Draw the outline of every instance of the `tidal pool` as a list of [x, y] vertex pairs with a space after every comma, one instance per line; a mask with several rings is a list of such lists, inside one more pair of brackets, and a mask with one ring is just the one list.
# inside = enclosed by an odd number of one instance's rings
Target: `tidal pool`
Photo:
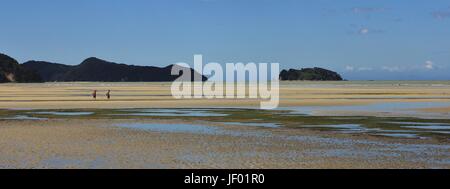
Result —
[[274, 123], [253, 123], [255, 122], [250, 123], [244, 122], [222, 122], [222, 124], [229, 125], [243, 126], [260, 127], [277, 128], [281, 127], [280, 126], [280, 124]]
[[[413, 117], [388, 117], [366, 116], [331, 116], [311, 115], [295, 114], [291, 111], [287, 110], [268, 110], [216, 108], [194, 108], [190, 109], [184, 108], [167, 109], [163, 108], [148, 108], [146, 109], [99, 109], [85, 110], [81, 109], [68, 111], [48, 110], [9, 110], [3, 112], [3, 119], [26, 120], [41, 120], [54, 118], [56, 116], [61, 116], [67, 119], [129, 119], [150, 120], [155, 118], [169, 120], [173, 119], [205, 122], [205, 125], [199, 125], [195, 126], [187, 124], [183, 125], [177, 124], [165, 124], [165, 127], [152, 125], [146, 127], [151, 130], [157, 130], [169, 132], [180, 132], [217, 133], [231, 135], [259, 135], [258, 130], [252, 131], [256, 134], [248, 133], [232, 133], [225, 127], [204, 126], [208, 123], [220, 123], [224, 125], [240, 126], [245, 127], [278, 128], [292, 129], [303, 128], [333, 131], [352, 134], [360, 133], [379, 134], [399, 133], [400, 134], [413, 134], [418, 136], [446, 138], [450, 131], [450, 120], [446, 118], [436, 119], [429, 119]], [[135, 128], [144, 127], [144, 125], [134, 125]], [[393, 135], [398, 138], [404, 135]], [[409, 139], [411, 136], [405, 135]]]
[[47, 118], [43, 118], [33, 117], [25, 115], [17, 115], [13, 117], [0, 118], [0, 119], [5, 120], [47, 120]]
[[416, 134], [406, 133], [378, 133], [373, 135], [385, 136], [389, 137], [404, 138], [422, 138], [420, 137]]
[[119, 124], [116, 126], [124, 128], [142, 130], [146, 130], [160, 132], [177, 132], [185, 133], [206, 134], [217, 134], [221, 132], [221, 130], [217, 128], [202, 125], [188, 124], [163, 123], [126, 123], [122, 124]]
[[65, 112], [49, 111], [46, 111], [42, 112], [29, 112], [32, 114], [37, 114], [48, 115], [65, 116], [82, 116], [91, 115], [95, 113], [93, 112]]
[[303, 125], [300, 127], [307, 128], [326, 128], [333, 129], [337, 131], [347, 132], [351, 133], [356, 132], [365, 132], [374, 131], [378, 131], [381, 129], [373, 129], [360, 126], [362, 125], [356, 124], [339, 124], [335, 125]]
[[420, 122], [385, 122], [391, 124], [407, 125], [423, 125], [430, 126], [441, 125], [445, 125], [450, 126], [450, 124], [442, 123], [436, 123]]
[[450, 126], [446, 126], [434, 125], [429, 125], [424, 126], [400, 126], [403, 128], [409, 128], [418, 129], [433, 130], [450, 130]]
[[170, 123], [125, 123], [121, 124], [114, 125], [121, 128], [133, 129], [147, 131], [161, 132], [178, 133], [206, 134], [209, 135], [223, 135], [243, 137], [250, 137], [248, 136], [257, 137], [264, 137], [272, 135], [268, 132], [258, 131], [257, 130], [251, 131], [242, 131], [230, 130], [223, 128], [211, 126], [203, 125], [192, 124]]
[[115, 115], [121, 115], [142, 116], [154, 116], [173, 117], [179, 117], [177, 116], [186, 117], [221, 117], [226, 116], [229, 114], [217, 113], [207, 109], [128, 109], [126, 110], [122, 110], [125, 112], [129, 112], [125, 114], [112, 114]]
[[290, 110], [293, 112], [290, 114], [297, 114], [314, 115], [320, 113], [331, 111], [335, 111], [337, 112], [341, 111], [360, 112], [373, 112], [384, 113], [401, 114], [421, 116], [425, 117], [430, 116], [443, 116], [438, 113], [431, 113], [419, 112], [414, 109], [429, 108], [442, 107], [446, 107], [450, 106], [450, 102], [390, 102], [388, 103], [378, 103], [362, 105], [355, 105], [333, 106], [312, 106], [290, 107], [281, 107], [277, 110]]

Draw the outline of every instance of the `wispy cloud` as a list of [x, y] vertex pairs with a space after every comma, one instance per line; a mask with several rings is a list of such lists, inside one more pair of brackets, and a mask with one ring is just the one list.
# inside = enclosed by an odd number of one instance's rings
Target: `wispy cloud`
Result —
[[415, 64], [417, 65], [403, 66], [396, 66], [398, 65], [390, 66], [382, 66], [381, 69], [382, 70], [390, 72], [397, 72], [414, 71], [418, 71], [423, 70], [421, 71], [430, 70], [434, 70], [437, 68], [442, 68], [442, 66], [436, 65], [433, 61], [429, 60], [428, 60], [423, 63], [425, 64], [419, 65]]
[[357, 67], [348, 65], [345, 67], [345, 71], [351, 72], [356, 71], [360, 72], [361, 71], [370, 71], [375, 70], [371, 67]]
[[356, 70], [361, 71], [371, 71], [374, 69], [371, 67], [360, 67]]
[[429, 70], [435, 69], [434, 68], [434, 63], [431, 61], [429, 60], [425, 62], [425, 68]]
[[434, 18], [441, 20], [445, 19], [450, 18], [450, 8], [448, 8], [444, 10], [435, 11], [431, 13]]
[[405, 67], [393, 66], [382, 66], [382, 67], [381, 69], [385, 71], [392, 72], [398, 72], [405, 71], [406, 69]]
[[346, 66], [345, 69], [347, 71], [353, 71], [356, 69], [352, 66]]
[[[353, 7], [355, 8], [351, 8], [351, 12], [355, 15], [359, 15], [362, 16], [367, 19], [365, 22], [368, 22], [372, 15], [381, 13], [386, 11], [387, 10], [386, 8], [374, 7]], [[366, 25], [368, 25], [368, 23], [363, 23], [362, 26], [354, 25], [351, 26], [357, 28], [353, 28], [351, 33], [355, 33], [361, 35], [365, 35], [377, 33], [383, 33], [383, 30], [373, 28], [365, 26]]]
[[371, 29], [366, 28], [362, 28], [360, 29], [359, 29], [358, 33], [362, 35], [364, 35], [369, 34], [370, 30]]
[[352, 12], [356, 14], [363, 14], [372, 13], [383, 12], [387, 10], [386, 8], [372, 7], [354, 7], [353, 9], [352, 7]]
[[366, 27], [356, 27], [358, 28], [354, 28], [352, 32], [349, 33], [355, 33], [360, 35], [377, 34], [384, 33], [384, 30], [377, 29]]
[[419, 65], [401, 66], [397, 65], [387, 66], [383, 66], [376, 68], [370, 67], [366, 67], [362, 66], [362, 67], [347, 65], [349, 66], [345, 66], [344, 70], [347, 72], [365, 72], [376, 71], [395, 72], [401, 72], [416, 71], [423, 70], [421, 71], [429, 70], [433, 70], [437, 67], [436, 66], [432, 61], [426, 61], [424, 65]]

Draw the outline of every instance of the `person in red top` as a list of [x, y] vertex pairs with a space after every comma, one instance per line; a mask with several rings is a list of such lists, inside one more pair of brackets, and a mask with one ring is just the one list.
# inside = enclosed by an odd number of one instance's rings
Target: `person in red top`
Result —
[[94, 90], [92, 94], [92, 96], [95, 100], [97, 96], [97, 90]]

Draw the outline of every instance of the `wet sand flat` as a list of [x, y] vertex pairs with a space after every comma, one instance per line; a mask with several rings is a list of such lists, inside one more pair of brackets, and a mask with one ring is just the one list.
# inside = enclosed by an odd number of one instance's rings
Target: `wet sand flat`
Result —
[[[28, 84], [0, 84], [0, 168], [450, 168], [449, 120], [450, 82], [407, 82], [388, 81], [384, 82], [280, 82], [280, 108], [274, 111], [258, 110], [260, 99], [173, 99], [170, 92], [170, 83], [50, 83]], [[98, 90], [98, 99], [94, 100], [89, 96], [93, 90]], [[103, 93], [111, 89], [112, 99], [107, 101]], [[194, 108], [210, 108], [215, 110], [198, 110]], [[237, 109], [219, 109], [228, 107]]]
[[[423, 141], [363, 136], [342, 135], [336, 133], [318, 132], [305, 130], [261, 129], [252, 127], [243, 129], [239, 127], [211, 125], [202, 126], [226, 130], [226, 133], [209, 134], [182, 132], [162, 132], [119, 127], [118, 124], [136, 123], [163, 124], [178, 124], [187, 122], [174, 120], [95, 120], [59, 119], [43, 121], [2, 121], [0, 128], [0, 168], [450, 168], [450, 163], [448, 158], [450, 154], [450, 147], [432, 139]], [[205, 124], [192, 122], [191, 124]]]

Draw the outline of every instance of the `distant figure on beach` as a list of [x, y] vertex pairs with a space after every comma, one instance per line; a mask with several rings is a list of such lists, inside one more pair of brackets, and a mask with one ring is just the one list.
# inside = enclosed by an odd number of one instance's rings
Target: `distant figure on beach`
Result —
[[108, 90], [106, 94], [107, 99], [109, 100], [110, 98], [110, 90]]
[[97, 96], [97, 90], [94, 90], [92, 94], [92, 96], [95, 100]]

